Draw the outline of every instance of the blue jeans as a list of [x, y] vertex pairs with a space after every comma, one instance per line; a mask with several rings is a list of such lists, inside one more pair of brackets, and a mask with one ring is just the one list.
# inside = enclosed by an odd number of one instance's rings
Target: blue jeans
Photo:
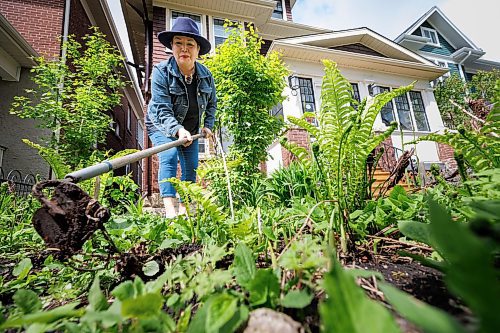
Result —
[[[196, 170], [198, 166], [198, 157], [199, 149], [198, 140], [194, 140], [190, 146], [186, 147], [181, 146], [169, 149], [158, 154], [159, 160], [159, 168], [158, 177], [160, 193], [161, 197], [175, 197], [176, 193], [175, 189], [171, 183], [164, 180], [174, 177], [176, 178], [178, 161], [180, 161], [182, 174], [181, 179], [183, 181], [187, 181], [196, 182]], [[155, 131], [149, 135], [150, 138], [154, 146], [156, 146], [178, 140], [174, 137], [168, 137], [159, 131]]]

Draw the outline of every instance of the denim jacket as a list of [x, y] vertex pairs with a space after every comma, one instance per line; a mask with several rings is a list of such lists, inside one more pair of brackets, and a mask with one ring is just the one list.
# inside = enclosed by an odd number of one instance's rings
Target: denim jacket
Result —
[[[165, 135], [170, 137], [174, 137], [180, 128], [189, 108], [189, 101], [185, 84], [181, 80], [181, 74], [174, 57], [171, 58], [153, 67], [151, 85], [152, 97], [149, 104], [145, 122], [148, 134], [160, 131]], [[212, 129], [214, 125], [217, 101], [214, 80], [212, 74], [206, 67], [195, 61], [197, 81], [197, 95], [200, 125], [202, 122], [202, 115], [205, 114], [203, 126]]]

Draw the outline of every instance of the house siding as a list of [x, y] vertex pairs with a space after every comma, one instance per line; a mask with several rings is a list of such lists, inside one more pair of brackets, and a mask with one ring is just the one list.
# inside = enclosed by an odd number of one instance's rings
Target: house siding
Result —
[[60, 52], [60, 47], [59, 38], [62, 34], [64, 10], [64, 0], [0, 0], [0, 12], [35, 50], [41, 55], [49, 59], [59, 56]]
[[457, 64], [452, 63], [448, 63], [448, 66], [450, 75], [451, 75], [455, 74], [460, 75], [459, 68]]
[[329, 48], [332, 49], [350, 52], [362, 54], [369, 55], [377, 56], [387, 58], [386, 56], [364, 45], [359, 43], [354, 43], [356, 44], [351, 44], [339, 46], [331, 47]]
[[16, 170], [20, 171], [23, 177], [28, 174], [38, 175], [47, 179], [49, 176], [49, 166], [38, 154], [35, 149], [30, 147], [21, 141], [23, 139], [28, 139], [33, 142], [39, 143], [44, 138], [50, 137], [50, 131], [38, 128], [37, 122], [31, 119], [22, 119], [9, 113], [14, 96], [24, 95], [24, 90], [36, 88], [31, 80], [32, 76], [30, 69], [22, 68], [19, 82], [11, 81], [4, 81], [0, 80], [0, 145], [7, 148], [4, 152], [2, 166], [5, 176], [12, 170]]
[[[431, 45], [426, 45], [421, 48], [420, 47], [420, 51], [431, 53], [438, 55], [445, 56], [449, 56], [457, 50], [438, 32], [436, 30], [440, 46], [440, 47], [435, 46]], [[433, 28], [427, 21], [420, 26], [423, 27], [429, 28], [435, 30], [434, 26]], [[412, 34], [418, 36], [422, 36], [420, 27]]]
[[158, 41], [157, 35], [161, 32], [166, 30], [166, 8], [154, 6], [153, 9], [153, 64], [156, 64], [164, 60], [168, 59], [168, 56], [166, 52], [166, 48]]

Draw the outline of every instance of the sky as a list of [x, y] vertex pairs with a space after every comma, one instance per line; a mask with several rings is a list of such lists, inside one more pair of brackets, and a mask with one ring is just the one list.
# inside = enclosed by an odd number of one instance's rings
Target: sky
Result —
[[367, 27], [388, 38], [393, 40], [430, 9], [434, 5], [438, 6], [441, 10], [453, 23], [463, 33], [477, 46], [487, 53], [481, 58], [500, 62], [500, 0], [297, 0], [292, 12], [294, 22], [335, 30], [342, 30], [363, 27]]

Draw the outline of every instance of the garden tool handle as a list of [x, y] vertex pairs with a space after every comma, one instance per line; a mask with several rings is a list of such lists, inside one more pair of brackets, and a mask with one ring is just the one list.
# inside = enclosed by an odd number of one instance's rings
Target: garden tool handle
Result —
[[[118, 158], [110, 160], [106, 160], [98, 164], [70, 173], [65, 176], [65, 180], [75, 183], [90, 179], [129, 164], [151, 156], [157, 153], [179, 146], [183, 145], [189, 141], [186, 139], [180, 139], [175, 141], [167, 143], [140, 151]], [[197, 134], [192, 136], [193, 141], [203, 137], [203, 134]]]

